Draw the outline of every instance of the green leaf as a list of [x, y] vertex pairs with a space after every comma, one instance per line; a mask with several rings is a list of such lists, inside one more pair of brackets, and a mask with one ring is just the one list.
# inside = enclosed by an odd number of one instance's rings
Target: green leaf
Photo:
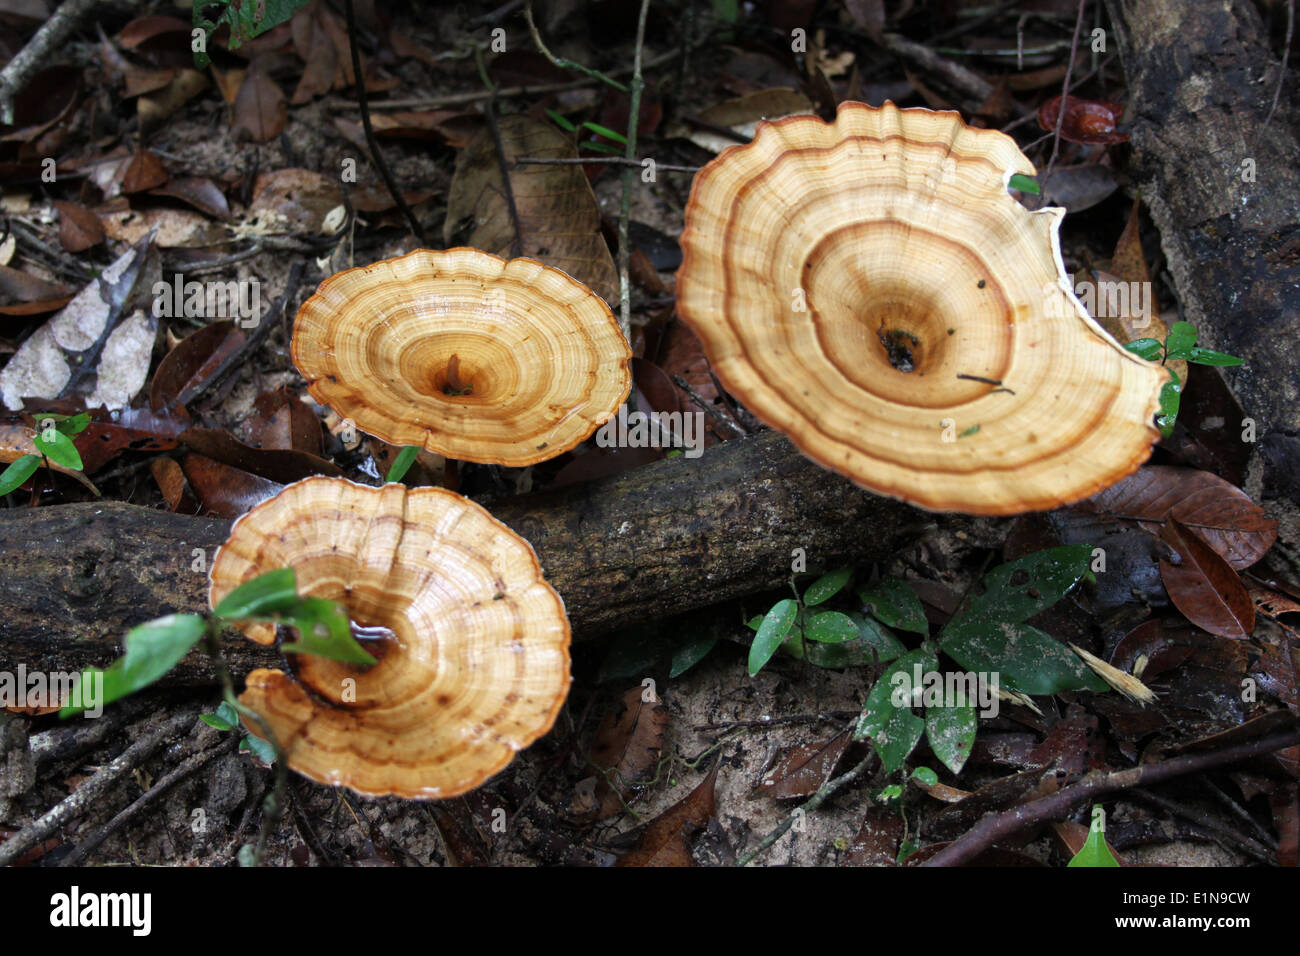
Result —
[[914, 590], [903, 580], [896, 578], [886, 578], [873, 585], [858, 588], [857, 594], [861, 602], [869, 607], [873, 616], [886, 625], [926, 636], [929, 632], [929, 626], [921, 603]]
[[794, 600], [786, 599], [776, 603], [765, 617], [751, 645], [748, 661], [748, 672], [751, 677], [757, 674], [781, 645], [789, 633], [797, 615], [798, 605]]
[[[869, 693], [852, 738], [858, 740], [871, 737], [888, 773], [896, 770], [919, 741], [925, 729], [925, 722], [911, 712], [910, 705], [911, 695], [903, 693], [915, 682], [915, 668], [919, 666], [922, 674], [938, 669], [937, 655], [925, 648], [919, 648], [900, 657], [884, 671]], [[899, 707], [899, 697], [907, 703]]]
[[73, 470], [83, 470], [83, 463], [81, 457], [71, 438], [62, 432], [56, 429], [45, 433], [38, 433], [32, 437], [33, 443], [37, 449], [54, 463]]
[[613, 640], [597, 672], [596, 683], [642, 677], [672, 652], [675, 635], [662, 629], [654, 630], [642, 627], [635, 627], [621, 633]]
[[859, 630], [857, 624], [847, 615], [833, 610], [814, 615], [804, 626], [804, 635], [808, 640], [824, 643], [841, 643], [859, 638]]
[[28, 454], [13, 461], [0, 475], [0, 496], [6, 495], [17, 489], [33, 475], [41, 463], [41, 459], [38, 455]]
[[[260, 0], [254, 3], [247, 0], [232, 0], [228, 3], [198, 2], [193, 4], [193, 25], [213, 33], [223, 23], [230, 24], [229, 48], [233, 49], [287, 21], [299, 10], [307, 6], [311, 0]], [[197, 53], [195, 59], [198, 66], [203, 69], [209, 61], [206, 55], [201, 63]], [[220, 11], [215, 20], [211, 19], [208, 10], [215, 7]]]
[[90, 424], [91, 418], [88, 412], [70, 416], [47, 412], [40, 415], [39, 420], [43, 423], [47, 420], [52, 420], [56, 429], [65, 435], [74, 436], [81, 433]]
[[235, 729], [235, 725], [229, 723], [213, 714], [202, 714], [199, 718], [209, 725], [221, 731], [230, 731]]
[[689, 639], [684, 643], [678, 646], [672, 657], [669, 674], [669, 678], [675, 678], [686, 672], [704, 659], [717, 643], [717, 638], [710, 635], [706, 635]]
[[544, 112], [554, 123], [567, 132], [573, 133], [577, 131], [578, 127], [560, 113], [552, 109], [547, 108]]
[[1171, 381], [1165, 383], [1160, 394], [1159, 407], [1159, 412], [1156, 417], [1156, 423], [1163, 437], [1168, 438], [1172, 435], [1174, 426], [1180, 407], [1182, 385], [1179, 381], [1176, 373], [1170, 368]]
[[1239, 357], [1199, 347], [1191, 348], [1187, 360], [1191, 363], [1210, 366], [1231, 367], [1244, 365], [1244, 360]]
[[967, 625], [957, 635], [945, 636], [941, 645], [943, 651], [963, 668], [976, 673], [997, 674], [1000, 686], [1032, 695], [1051, 695], [1062, 691], [1083, 689], [1102, 692], [1109, 686], [1091, 671], [1078, 656], [1048, 634], [1030, 625], [1003, 621], [983, 621]]
[[1163, 355], [1164, 348], [1161, 342], [1154, 338], [1141, 338], [1128, 343], [1123, 347], [1149, 361], [1160, 361]]
[[931, 749], [941, 762], [954, 774], [959, 773], [971, 753], [978, 729], [978, 716], [973, 701], [951, 705], [927, 706], [925, 715], [926, 733]]
[[1082, 849], [1068, 862], [1067, 867], [1119, 867], [1119, 863], [1110, 850], [1105, 840], [1104, 834], [1100, 828], [1092, 827]]
[[417, 446], [405, 446], [397, 456], [389, 470], [385, 482], [400, 482], [416, 459], [421, 447]]
[[1170, 361], [1189, 358], [1198, 338], [1198, 334], [1193, 324], [1183, 321], [1177, 321], [1171, 326], [1165, 342], [1165, 361]]
[[1082, 579], [1088, 569], [1093, 549], [1090, 544], [1075, 544], [1039, 551], [993, 569], [982, 579], [983, 593], [972, 597], [944, 629], [942, 641], [946, 652], [948, 638], [971, 631], [984, 632], [983, 624], [990, 622], [1018, 623], [1026, 620], [1056, 603]]
[[240, 719], [238, 713], [228, 701], [222, 700], [219, 705], [215, 714], [211, 715], [201, 715], [202, 719], [210, 725], [220, 730], [234, 730], [240, 725]]
[[348, 663], [373, 664], [377, 662], [353, 637], [349, 618], [345, 610], [337, 603], [319, 598], [297, 598], [298, 604], [283, 615], [282, 622], [298, 630], [299, 641], [281, 644], [281, 651], [288, 653], [304, 653]]
[[851, 567], [830, 572], [820, 577], [809, 586], [804, 595], [804, 602], [806, 606], [815, 606], [821, 604], [840, 591], [847, 583], [852, 573]]
[[249, 732], [240, 742], [239, 750], [252, 753], [265, 764], [274, 765], [276, 755], [274, 747], [267, 741]]
[[904, 839], [900, 844], [900, 846], [896, 861], [900, 865], [913, 855], [920, 849], [920, 845], [908, 839]]
[[756, 615], [746, 622], [746, 627], [756, 632], [759, 630], [764, 619], [764, 615]]
[[618, 148], [609, 144], [593, 141], [589, 141], [581, 144], [581, 148], [585, 151], [619, 156], [623, 156], [624, 150]]
[[80, 705], [70, 705], [59, 710], [61, 718], [74, 715], [97, 704], [108, 704], [148, 686], [172, 669], [205, 634], [207, 623], [202, 616], [195, 614], [172, 614], [130, 629], [125, 639], [126, 653], [103, 671], [87, 670], [80, 676], [74, 697], [82, 686], [92, 686], [96, 674], [102, 674], [102, 691], [97, 701], [81, 699]]
[[299, 599], [296, 587], [296, 576], [293, 568], [284, 568], [265, 573], [239, 586], [218, 603], [214, 611], [217, 616], [227, 620], [236, 620], [278, 614], [297, 605]]
[[935, 786], [939, 781], [937, 773], [930, 768], [921, 766], [914, 769], [910, 778], [917, 780], [927, 786]]
[[1041, 191], [1039, 184], [1034, 178], [1020, 174], [1013, 174], [1008, 181], [1008, 187], [1026, 193], [1035, 195], [1039, 195]]
[[627, 140], [625, 136], [609, 128], [588, 120], [583, 122], [582, 126], [591, 131], [626, 146]]

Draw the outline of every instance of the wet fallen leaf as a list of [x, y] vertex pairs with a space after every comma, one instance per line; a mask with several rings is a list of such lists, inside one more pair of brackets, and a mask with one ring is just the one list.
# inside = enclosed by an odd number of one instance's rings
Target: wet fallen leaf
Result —
[[343, 472], [330, 461], [301, 451], [253, 448], [239, 441], [227, 432], [218, 429], [190, 428], [181, 434], [180, 440], [194, 452], [281, 484], [288, 484], [316, 474], [343, 477]]
[[797, 745], [787, 749], [781, 756], [774, 767], [766, 773], [751, 795], [760, 795], [781, 799], [808, 797], [817, 792], [831, 777], [850, 742], [850, 731], [845, 730], [820, 743]]
[[[1110, 657], [1111, 665], [1136, 677], [1146, 683], [1158, 676], [1179, 666], [1193, 654], [1195, 648], [1186, 642], [1184, 636], [1169, 628], [1159, 619], [1151, 619], [1130, 630], [1117, 644]], [[1141, 673], [1137, 673], [1139, 660], [1143, 661]]]
[[180, 177], [171, 179], [163, 185], [149, 190], [150, 195], [167, 197], [179, 200], [212, 217], [224, 220], [229, 219], [230, 211], [226, 198], [219, 188], [207, 177]]
[[1239, 576], [1226, 561], [1192, 530], [1170, 514], [1161, 533], [1162, 539], [1177, 551], [1182, 560], [1178, 565], [1161, 560], [1162, 578], [1172, 601], [1181, 613], [1199, 627], [1216, 635], [1242, 640], [1247, 639], [1255, 627], [1254, 603]]
[[205, 382], [226, 358], [244, 344], [246, 336], [235, 322], [219, 321], [209, 324], [188, 335], [166, 354], [155, 371], [151, 387], [150, 404], [153, 409], [160, 410], [170, 406]]
[[[1117, 129], [1123, 110], [1123, 104], [1087, 100], [1068, 96], [1065, 117], [1061, 125], [1061, 138], [1069, 142], [1090, 145], [1106, 145], [1129, 141], [1129, 134]], [[1038, 123], [1043, 130], [1055, 131], [1063, 97], [1059, 95], [1043, 102], [1038, 111]]]
[[598, 770], [596, 792], [596, 819], [603, 819], [621, 812], [636, 799], [645, 782], [654, 777], [670, 718], [667, 709], [657, 697], [649, 701], [643, 701], [644, 689], [639, 685], [628, 690], [616, 710], [608, 715], [602, 722], [588, 754], [588, 761]]
[[240, 517], [261, 502], [283, 490], [285, 485], [197, 454], [187, 454], [183, 460], [182, 469], [205, 514], [221, 517]]
[[580, 169], [573, 166], [513, 165], [518, 157], [575, 158], [571, 137], [549, 123], [518, 114], [502, 117], [498, 126], [518, 221], [518, 229], [511, 215], [491, 130], [483, 129], [459, 154], [451, 186], [443, 236], [447, 246], [468, 245], [505, 257], [532, 256], [575, 277], [609, 302], [617, 301], [617, 279], [614, 263], [600, 229], [600, 212], [590, 185]]
[[1145, 466], [1122, 481], [1079, 504], [1077, 510], [1134, 522], [1147, 533], [1158, 534], [1160, 522], [1170, 515], [1194, 531], [1235, 569], [1239, 570], [1252, 566], [1271, 548], [1277, 537], [1277, 523], [1242, 490], [1208, 472], [1169, 466]]
[[619, 859], [616, 865], [622, 867], [686, 867], [694, 865], [688, 840], [689, 834], [706, 826], [715, 811], [715, 785], [721, 762], [715, 762], [713, 768], [689, 795], [649, 823], [633, 849]]
[[899, 813], [873, 805], [867, 809], [862, 825], [850, 844], [843, 866], [868, 866], [883, 867], [896, 866], [900, 845], [906, 830], [903, 818]]

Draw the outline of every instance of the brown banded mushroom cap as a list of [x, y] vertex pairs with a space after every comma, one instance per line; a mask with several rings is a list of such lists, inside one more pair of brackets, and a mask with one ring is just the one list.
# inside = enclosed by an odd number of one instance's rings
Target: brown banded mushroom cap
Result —
[[1034, 167], [1006, 134], [966, 126], [956, 113], [844, 103], [834, 123], [800, 115], [762, 125], [751, 143], [729, 149], [697, 174], [687, 209], [676, 307], [702, 339], [707, 356], [726, 387], [764, 421], [786, 434], [807, 457], [871, 490], [932, 510], [999, 515], [1045, 509], [1086, 497], [1132, 473], [1150, 454], [1164, 370], [1124, 350], [1092, 319], [1074, 295], [1061, 260], [1058, 232], [1064, 209], [1025, 210], [1006, 190], [1011, 174], [1034, 175]]
[[[551, 727], [568, 690], [570, 629], [562, 600], [544, 579], [532, 546], [478, 505], [450, 491], [434, 488], [408, 489], [396, 482], [374, 488], [335, 478], [314, 477], [292, 484], [236, 521], [212, 566], [210, 600], [213, 606], [240, 584], [281, 566], [295, 569], [300, 593], [344, 603], [356, 627], [387, 628], [391, 635], [364, 644], [379, 663], [366, 668], [304, 654], [287, 654], [293, 674], [262, 668], [249, 673], [240, 701], [266, 718], [288, 755], [288, 766], [314, 780], [368, 794], [437, 799], [464, 793], [485, 781]], [[271, 643], [275, 633], [268, 625], [252, 625], [245, 632], [258, 643]]]
[[298, 312], [292, 338], [292, 357], [314, 398], [369, 433], [396, 445], [415, 445], [460, 460], [524, 467], [556, 456], [584, 441], [622, 403], [631, 389], [630, 349], [605, 301], [564, 272], [527, 258], [508, 260], [468, 247], [442, 251], [424, 250], [335, 274], [324, 281]]

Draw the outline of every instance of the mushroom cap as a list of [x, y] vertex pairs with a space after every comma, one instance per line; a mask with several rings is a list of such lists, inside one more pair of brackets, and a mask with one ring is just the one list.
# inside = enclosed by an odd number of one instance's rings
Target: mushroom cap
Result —
[[898, 108], [888, 102], [881, 108], [845, 102], [833, 124], [805, 115], [763, 124], [752, 142], [726, 151], [697, 174], [686, 213], [676, 308], [697, 333], [723, 384], [761, 419], [788, 435], [805, 456], [871, 490], [935, 511], [1006, 514], [1056, 507], [1088, 496], [1137, 470], [1160, 435], [1152, 422], [1167, 372], [1123, 349], [1092, 319], [1073, 293], [1061, 259], [1058, 232], [1064, 209], [1027, 211], [1007, 193], [1009, 177], [1036, 171], [1008, 135], [966, 126], [957, 113]]
[[[240, 701], [265, 717], [287, 753], [289, 767], [320, 783], [346, 786], [363, 794], [426, 798], [451, 797], [477, 787], [551, 727], [568, 690], [570, 630], [562, 599], [544, 579], [532, 546], [478, 505], [444, 488], [367, 487], [344, 479], [316, 477], [293, 483], [237, 520], [212, 563], [210, 597], [213, 607], [241, 583], [280, 567], [295, 569], [300, 594], [340, 601], [356, 625], [391, 629], [392, 636], [364, 644], [379, 663], [367, 668], [305, 654], [288, 654], [293, 675], [265, 668], [250, 672]], [[271, 643], [275, 632], [269, 625], [248, 625], [245, 633], [260, 643]]]
[[298, 312], [292, 338], [292, 357], [312, 396], [369, 433], [396, 445], [415, 445], [460, 460], [524, 467], [556, 456], [584, 441], [622, 403], [631, 389], [630, 348], [606, 302], [569, 275], [529, 258], [507, 260], [470, 247], [442, 251], [424, 250], [337, 273], [324, 281]]

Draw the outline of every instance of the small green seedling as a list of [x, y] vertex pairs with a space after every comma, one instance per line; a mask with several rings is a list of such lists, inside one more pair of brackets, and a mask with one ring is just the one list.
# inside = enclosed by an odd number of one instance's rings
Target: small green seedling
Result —
[[1066, 867], [1120, 867], [1119, 863], [1107, 845], [1105, 838], [1105, 813], [1103, 807], [1099, 804], [1092, 807], [1092, 820], [1087, 839], [1079, 851], [1068, 863]]
[[[1222, 367], [1241, 366], [1245, 361], [1239, 357], [1196, 346], [1198, 334], [1193, 324], [1179, 320], [1170, 327], [1164, 343], [1154, 338], [1136, 339], [1124, 347], [1148, 361], [1165, 363], [1182, 360], [1192, 364]], [[1160, 411], [1157, 417], [1157, 423], [1163, 437], [1170, 438], [1179, 409], [1183, 384], [1179, 381], [1176, 373], [1170, 370], [1172, 380], [1163, 387], [1160, 398]]]
[[33, 475], [43, 461], [50, 467], [50, 463], [79, 472], [83, 469], [83, 462], [72, 438], [82, 432], [90, 423], [90, 416], [86, 413], [70, 416], [46, 413], [40, 416], [41, 428], [33, 437], [32, 441], [39, 454], [26, 454], [12, 462], [0, 475], [0, 495], [5, 495], [17, 489]]

